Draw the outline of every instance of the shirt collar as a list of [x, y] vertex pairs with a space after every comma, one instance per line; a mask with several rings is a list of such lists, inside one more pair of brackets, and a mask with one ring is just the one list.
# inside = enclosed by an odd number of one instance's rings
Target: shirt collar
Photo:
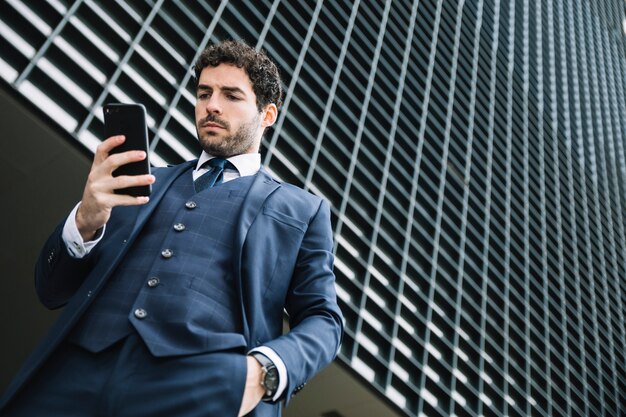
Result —
[[[261, 166], [261, 155], [258, 153], [245, 153], [227, 158], [227, 160], [233, 164], [237, 169], [240, 176], [244, 176], [255, 175], [259, 170]], [[203, 163], [215, 157], [203, 151], [198, 160], [195, 170], [199, 170]]]

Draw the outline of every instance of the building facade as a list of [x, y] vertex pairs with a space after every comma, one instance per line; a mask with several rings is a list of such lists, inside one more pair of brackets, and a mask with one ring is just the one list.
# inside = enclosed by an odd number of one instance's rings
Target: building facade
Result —
[[326, 198], [332, 205], [338, 294], [346, 319], [346, 333], [338, 360], [408, 416], [618, 416], [626, 413], [626, 189], [625, 6], [623, 0], [437, 0], [341, 0], [236, 0], [42, 1], [6, 0], [0, 4], [0, 76], [11, 90], [45, 109], [45, 115], [74, 141], [93, 151], [102, 138], [104, 102], [141, 102], [147, 108], [153, 165], [165, 165], [192, 159], [199, 153], [193, 120], [194, 82], [190, 67], [205, 44], [228, 38], [242, 39], [268, 52], [279, 64], [285, 83], [285, 103], [276, 126], [263, 138], [262, 161], [275, 176]]

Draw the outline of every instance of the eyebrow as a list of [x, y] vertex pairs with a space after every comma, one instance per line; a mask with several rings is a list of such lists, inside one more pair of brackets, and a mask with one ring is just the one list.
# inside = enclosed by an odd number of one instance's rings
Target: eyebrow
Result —
[[226, 86], [221, 88], [222, 90], [228, 93], [233, 93], [240, 94], [244, 96], [247, 94], [241, 89], [237, 87], [232, 87]]
[[[234, 86], [223, 86], [225, 87], [221, 87], [221, 90], [228, 93], [233, 93], [240, 94], [245, 96], [246, 94], [243, 90], [238, 87]], [[211, 90], [212, 92], [213, 88], [207, 85], [203, 84], [199, 84], [196, 89], [196, 91]]]

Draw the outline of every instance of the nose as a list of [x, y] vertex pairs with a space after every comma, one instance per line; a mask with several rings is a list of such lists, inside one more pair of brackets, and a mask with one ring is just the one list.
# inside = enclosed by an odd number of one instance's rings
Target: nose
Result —
[[222, 108], [221, 103], [219, 99], [218, 94], [212, 94], [208, 100], [206, 102], [206, 109], [208, 113], [221, 114], [222, 112]]

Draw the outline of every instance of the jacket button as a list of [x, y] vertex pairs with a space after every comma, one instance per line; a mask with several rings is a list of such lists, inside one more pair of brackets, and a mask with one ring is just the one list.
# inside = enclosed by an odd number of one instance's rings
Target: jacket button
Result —
[[173, 227], [175, 231], [179, 231], [178, 232], [185, 230], [186, 226], [182, 223], [175, 223]]
[[189, 209], [193, 209], [197, 207], [197, 204], [193, 201], [190, 200], [185, 203], [185, 207]]
[[147, 316], [147, 312], [145, 309], [141, 308], [137, 308], [134, 312], [135, 317], [139, 319], [143, 319]]
[[152, 288], [153, 288], [159, 285], [160, 283], [160, 281], [158, 277], [152, 277], [147, 281], [147, 285]]
[[170, 249], [165, 249], [163, 250], [162, 250], [161, 254], [163, 258], [168, 259], [172, 257], [173, 255], [173, 251]]

